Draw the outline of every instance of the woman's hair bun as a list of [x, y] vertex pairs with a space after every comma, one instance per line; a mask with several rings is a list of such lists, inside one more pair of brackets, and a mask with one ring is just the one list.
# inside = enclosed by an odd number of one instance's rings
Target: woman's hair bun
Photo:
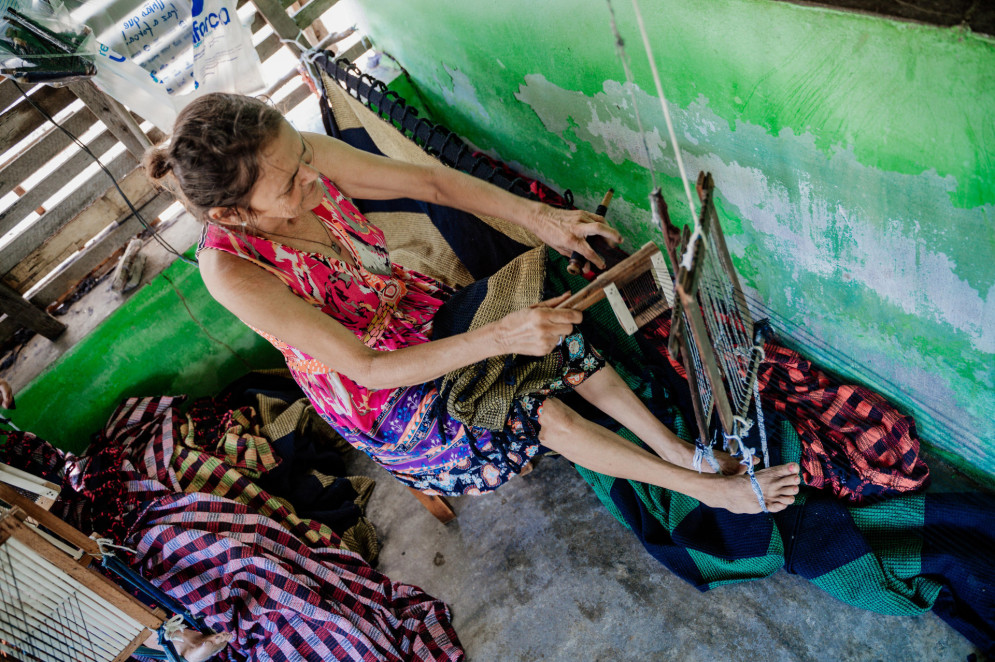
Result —
[[147, 152], [144, 161], [144, 166], [149, 177], [154, 180], [159, 180], [165, 177], [172, 169], [172, 163], [165, 149], [153, 148]]

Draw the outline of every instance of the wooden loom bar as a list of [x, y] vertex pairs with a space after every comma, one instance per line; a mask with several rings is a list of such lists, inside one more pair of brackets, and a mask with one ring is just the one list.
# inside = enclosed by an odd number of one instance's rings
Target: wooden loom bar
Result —
[[98, 89], [91, 80], [69, 83], [67, 87], [73, 91], [94, 113], [137, 160], [141, 160], [147, 148], [151, 146], [151, 141], [142, 130], [138, 123], [125, 107]]
[[557, 306], [557, 308], [568, 308], [583, 311], [605, 298], [604, 288], [613, 283], [619, 286], [629, 282], [646, 270], [645, 266], [649, 263], [650, 257], [659, 250], [653, 242], [648, 242], [635, 253], [618, 264], [600, 274], [585, 287]]
[[16, 507], [20, 508], [30, 517], [66, 541], [80, 548], [87, 554], [94, 556], [100, 556], [100, 549], [96, 542], [53, 514], [24, 497], [15, 490], [0, 482], [0, 499]]
[[163, 621], [139, 601], [102, 576], [84, 567], [62, 552], [56, 549], [36, 533], [20, 521], [23, 517], [18, 518], [16, 509], [0, 521], [0, 530], [10, 531], [10, 536], [28, 547], [39, 556], [67, 574], [73, 579], [122, 612], [138, 624], [152, 630], [157, 630]]
[[[678, 329], [678, 322], [683, 323], [685, 316], [683, 312], [683, 300], [675, 287], [675, 305], [672, 319], [670, 344], [667, 349], [673, 356], [674, 350], [669, 346], [679, 347], [679, 352], [689, 384], [693, 409], [699, 431], [699, 440], [703, 446], [709, 446], [708, 432], [712, 409], [710, 404], [707, 413], [701, 399], [701, 390], [691, 351], [684, 333]], [[678, 273], [679, 263], [676, 256], [681, 253], [682, 234], [671, 221], [666, 203], [659, 188], [655, 189], [650, 196], [651, 207], [656, 222], [663, 231], [668, 255], [675, 275]]]
[[752, 340], [753, 336], [753, 320], [736, 270], [733, 264], [714, 205], [714, 182], [710, 173], [700, 173], [696, 187], [699, 197], [704, 204], [707, 198], [708, 217], [711, 223], [711, 236], [716, 243], [717, 255], [727, 274], [733, 286], [733, 295], [740, 315], [746, 327], [746, 336]]
[[141, 632], [117, 655], [112, 662], [127, 662], [135, 651], [144, 643], [153, 632], [147, 627]]

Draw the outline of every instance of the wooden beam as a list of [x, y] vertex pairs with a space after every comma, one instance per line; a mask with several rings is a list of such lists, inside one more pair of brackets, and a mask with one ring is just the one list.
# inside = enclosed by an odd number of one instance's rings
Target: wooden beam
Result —
[[311, 0], [293, 16], [293, 20], [299, 29], [303, 30], [308, 27], [339, 0]]
[[279, 38], [289, 40], [296, 43], [285, 44], [298, 59], [304, 51], [296, 42], [302, 42], [307, 48], [311, 45], [303, 35], [294, 21], [286, 12], [284, 7], [276, 0], [252, 0], [258, 11], [270, 24]]
[[[90, 155], [80, 150], [57, 169], [29, 190], [4, 212], [0, 213], [0, 228], [4, 228], [4, 232], [15, 226], [49, 198], [56, 193], [94, 161]], [[89, 143], [90, 149], [98, 156], [115, 145], [118, 139], [106, 130]], [[25, 168], [25, 175], [32, 173]]]
[[[18, 104], [0, 115], [0, 153], [7, 151], [26, 137], [48, 120], [28, 102], [22, 99]], [[65, 88], [53, 88], [47, 86], [35, 94], [31, 95], [31, 99], [50, 115], [54, 116], [76, 100], [76, 96], [69, 90]]]
[[437, 519], [444, 525], [451, 521], [456, 517], [456, 513], [448, 501], [443, 496], [429, 495], [410, 487], [408, 487], [409, 490], [424, 507]]
[[[22, 98], [22, 94], [12, 80], [8, 78], [4, 78], [0, 80], [0, 111], [6, 110], [10, 106], [17, 100]], [[34, 87], [33, 85], [20, 84], [22, 89], [29, 94]]]
[[279, 102], [277, 106], [281, 113], [285, 114], [294, 108], [312, 94], [310, 90], [306, 85], [301, 84]]
[[[107, 188], [106, 176], [103, 181], [95, 178], [89, 185], [89, 190], [80, 189], [83, 196], [67, 205], [61, 204], [38, 220], [0, 252], [0, 273], [6, 273], [4, 281], [20, 291], [25, 291], [44, 277], [47, 271], [83, 247], [85, 243], [131, 210], [114, 187]], [[146, 203], [157, 192], [128, 153], [124, 153], [110, 166], [126, 195], [137, 206]]]
[[252, 21], [249, 28], [252, 34], [254, 35], [260, 30], [268, 24], [264, 17], [260, 14], [258, 12], [254, 12]]
[[152, 144], [130, 112], [118, 102], [102, 92], [89, 80], [69, 83], [68, 86], [94, 113], [125, 146], [137, 160], [141, 160], [146, 150]]
[[353, 62], [362, 54], [369, 50], [369, 46], [364, 38], [349, 48], [346, 52], [336, 56], [337, 57], [343, 57], [352, 62]]
[[[5, 195], [22, 182], [30, 174], [35, 172], [70, 144], [71, 140], [67, 135], [53, 126], [52, 130], [39, 140], [0, 167], [0, 196]], [[90, 110], [84, 107], [65, 121], [62, 125], [71, 133], [77, 136], [82, 135], [96, 122], [96, 118]]]
[[[124, 247], [129, 240], [145, 229], [129, 210], [127, 217], [118, 220], [113, 230], [103, 235], [49, 281], [29, 299], [37, 306], [47, 307], [61, 298], [113, 254]], [[150, 223], [176, 200], [169, 192], [162, 191], [140, 207], [136, 204], [143, 217]], [[47, 268], [41, 267], [38, 272], [47, 275], [51, 268], [62, 264], [53, 260], [47, 263]], [[28, 281], [28, 287], [32, 287], [34, 282]]]
[[19, 293], [0, 282], [0, 310], [15, 322], [36, 332], [51, 340], [55, 340], [66, 330], [66, 326], [27, 301]]
[[29, 527], [21, 522], [14, 524], [9, 516], [0, 521], [0, 527], [10, 532], [11, 536], [24, 544], [41, 557], [61, 570], [94, 593], [101, 599], [112, 605], [138, 624], [152, 630], [157, 630], [163, 622], [148, 607], [119, 587], [107, 578], [90, 569], [84, 567], [46, 541]]
[[[98, 171], [94, 176], [55, 207], [42, 216], [23, 232], [15, 237], [7, 246], [0, 250], [0, 274], [6, 274], [63, 226], [86, 210], [105, 194], [110, 184], [104, 171]], [[130, 154], [125, 152], [107, 164], [108, 170], [120, 181], [123, 177], [136, 168], [138, 164]], [[106, 216], [104, 224], [109, 224], [116, 214]], [[123, 207], [124, 203], [115, 190], [113, 195]], [[6, 232], [9, 228], [0, 231]]]
[[279, 36], [275, 33], [272, 33], [255, 47], [261, 63], [269, 58], [278, 51], [281, 45]]
[[80, 531], [47, 510], [41, 507], [11, 487], [0, 483], [0, 499], [11, 505], [23, 509], [28, 516], [65, 541], [84, 551], [84, 553], [96, 556], [101, 556], [99, 545]]
[[133, 654], [154, 632], [150, 629], [146, 628], [137, 635], [130, 644], [116, 656], [112, 662], [127, 662], [131, 659]]

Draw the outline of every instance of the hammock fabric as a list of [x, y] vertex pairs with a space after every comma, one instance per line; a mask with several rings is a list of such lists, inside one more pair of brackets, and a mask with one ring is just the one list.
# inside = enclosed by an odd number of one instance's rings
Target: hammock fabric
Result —
[[[931, 609], [985, 651], [995, 652], [995, 514], [995, 498], [979, 494], [906, 494], [925, 487], [927, 476], [913, 422], [867, 389], [839, 384], [797, 355], [772, 346], [762, 374], [768, 439], [781, 440], [772, 450], [772, 462], [804, 462], [806, 486], [795, 505], [776, 515], [736, 515], [704, 506], [686, 495], [577, 469], [611, 513], [635, 533], [652, 556], [702, 591], [728, 583], [766, 577], [781, 568], [803, 576], [844, 602], [883, 613], [915, 615]], [[548, 203], [557, 199], [490, 159], [484, 168], [458, 137], [412, 112], [397, 95], [351, 69], [347, 62], [318, 59], [327, 73], [323, 114], [328, 132], [359, 149], [421, 163], [433, 160], [415, 141], [448, 163], [521, 193], [540, 189]], [[353, 202], [386, 232], [393, 259], [400, 262], [430, 253], [439, 258], [432, 264], [409, 265], [453, 284], [467, 285], [467, 276], [483, 278], [537, 242], [512, 225], [410, 200]], [[665, 423], [686, 439], [696, 433], [684, 371], [667, 353], [665, 320], [659, 320], [633, 338], [619, 330], [607, 303], [601, 302], [585, 312], [584, 334]], [[565, 272], [566, 259], [555, 255], [548, 266], [549, 281], [559, 278], [559, 291], [576, 291], [586, 282]], [[865, 496], [876, 503], [852, 505]], [[777, 392], [791, 394], [777, 403]], [[619, 433], [639, 443], [626, 429]], [[596, 410], [583, 413], [596, 419]]]
[[9, 433], [0, 448], [0, 460], [63, 485], [62, 495], [52, 511], [86, 533], [94, 531], [139, 551], [130, 563], [216, 630], [235, 633], [237, 639], [219, 655], [218, 660], [254, 660], [447, 661], [462, 660], [464, 655], [452, 626], [448, 607], [416, 587], [394, 582], [371, 568], [360, 555], [345, 548], [339, 535], [322, 522], [300, 519], [287, 503], [261, 489], [234, 467], [253, 473], [273, 463], [272, 448], [264, 437], [244, 433], [245, 426], [254, 427], [241, 408], [220, 414], [205, 402], [194, 408], [201, 420], [219, 419], [220, 454], [183, 448], [182, 440], [189, 439], [189, 421], [176, 410], [179, 398], [130, 398], [115, 411], [106, 427], [82, 457], [65, 454], [29, 433]]

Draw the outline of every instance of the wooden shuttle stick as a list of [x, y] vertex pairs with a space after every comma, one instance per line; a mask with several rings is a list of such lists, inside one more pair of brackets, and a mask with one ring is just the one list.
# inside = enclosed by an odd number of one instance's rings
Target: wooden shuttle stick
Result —
[[651, 256], [660, 251], [654, 243], [648, 242], [635, 253], [618, 264], [602, 273], [581, 290], [556, 307], [573, 309], [583, 311], [606, 297], [605, 287], [613, 283], [620, 287], [631, 281], [642, 273], [646, 272]]
[[[567, 268], [567, 272], [572, 275], [578, 275], [582, 272], [584, 263], [588, 260], [583, 255], [575, 250], [570, 257]], [[595, 214], [604, 217], [607, 212], [607, 208], [611, 201], [614, 193], [614, 189], [610, 188], [603, 198], [602, 202], [596, 209]]]

